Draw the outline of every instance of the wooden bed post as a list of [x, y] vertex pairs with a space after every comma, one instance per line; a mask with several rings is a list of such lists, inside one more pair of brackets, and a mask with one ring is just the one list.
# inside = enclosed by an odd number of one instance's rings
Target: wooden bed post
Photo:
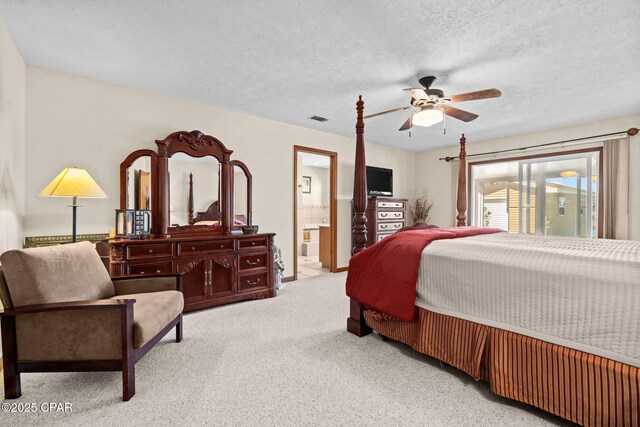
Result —
[[459, 165], [457, 196], [457, 221], [456, 226], [460, 227], [462, 226], [466, 226], [467, 196], [466, 164], [466, 153], [465, 149], [466, 139], [463, 133], [460, 140]]
[[193, 177], [191, 172], [189, 175], [189, 182], [188, 203], [188, 224], [193, 226], [194, 222], [194, 212], [193, 191]]
[[366, 218], [365, 214], [367, 206], [366, 167], [364, 139], [364, 122], [363, 115], [364, 103], [360, 95], [356, 104], [357, 110], [356, 135], [355, 169], [354, 176], [354, 182], [353, 205], [354, 210], [353, 223], [353, 242], [352, 255], [357, 253], [365, 249], [367, 240], [366, 231]]
[[[353, 206], [354, 211], [352, 236], [353, 242], [352, 254], [354, 255], [366, 248], [366, 218], [365, 214], [367, 206], [366, 168], [364, 138], [364, 122], [363, 115], [364, 103], [360, 95], [356, 105], [357, 114], [356, 131], [356, 143]], [[370, 334], [372, 330], [366, 323], [363, 313], [362, 307], [358, 301], [352, 298], [350, 301], [350, 316], [347, 320], [347, 330], [352, 333], [360, 337]]]

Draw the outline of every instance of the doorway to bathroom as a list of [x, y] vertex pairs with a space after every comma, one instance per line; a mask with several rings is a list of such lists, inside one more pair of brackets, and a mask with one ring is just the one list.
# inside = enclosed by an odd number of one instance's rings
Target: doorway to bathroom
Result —
[[312, 277], [337, 271], [337, 153], [303, 146], [294, 146], [294, 280]]

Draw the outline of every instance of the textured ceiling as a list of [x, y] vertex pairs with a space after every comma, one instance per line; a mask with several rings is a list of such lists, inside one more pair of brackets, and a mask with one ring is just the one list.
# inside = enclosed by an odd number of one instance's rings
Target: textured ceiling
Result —
[[325, 155], [321, 155], [310, 153], [302, 152], [297, 155], [302, 159], [302, 164], [306, 166], [324, 168], [330, 168], [330, 157]]
[[[363, 94], [366, 114], [405, 105], [409, 101], [402, 88], [418, 86], [417, 78], [431, 74], [439, 78], [434, 86], [449, 95], [492, 87], [502, 90], [502, 98], [455, 104], [481, 116], [469, 124], [447, 119], [447, 136], [442, 136], [442, 127], [414, 128], [413, 137], [397, 131], [410, 112], [398, 112], [366, 121], [366, 140], [414, 151], [455, 144], [461, 131], [467, 134], [471, 142], [640, 112], [640, 0], [575, 1], [377, 1], [363, 0], [291, 1], [275, 0], [253, 1], [167, 0], [49, 1], [0, 0], [0, 15], [27, 63], [130, 87], [134, 87], [350, 137], [354, 137], [355, 103], [358, 94]], [[306, 119], [313, 114], [330, 119], [323, 124]]]

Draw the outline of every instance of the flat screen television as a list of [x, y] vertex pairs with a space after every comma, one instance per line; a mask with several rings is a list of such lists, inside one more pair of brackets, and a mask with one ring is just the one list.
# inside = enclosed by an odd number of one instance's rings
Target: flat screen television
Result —
[[394, 170], [370, 166], [366, 166], [367, 192], [369, 196], [384, 196], [393, 197], [393, 171]]

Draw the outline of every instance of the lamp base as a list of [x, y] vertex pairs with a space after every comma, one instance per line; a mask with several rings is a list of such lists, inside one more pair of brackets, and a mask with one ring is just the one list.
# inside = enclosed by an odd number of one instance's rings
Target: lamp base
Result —
[[72, 243], [76, 243], [77, 241], [77, 209], [80, 205], [77, 204], [77, 198], [78, 197], [74, 196], [71, 205], [67, 205], [72, 208]]

